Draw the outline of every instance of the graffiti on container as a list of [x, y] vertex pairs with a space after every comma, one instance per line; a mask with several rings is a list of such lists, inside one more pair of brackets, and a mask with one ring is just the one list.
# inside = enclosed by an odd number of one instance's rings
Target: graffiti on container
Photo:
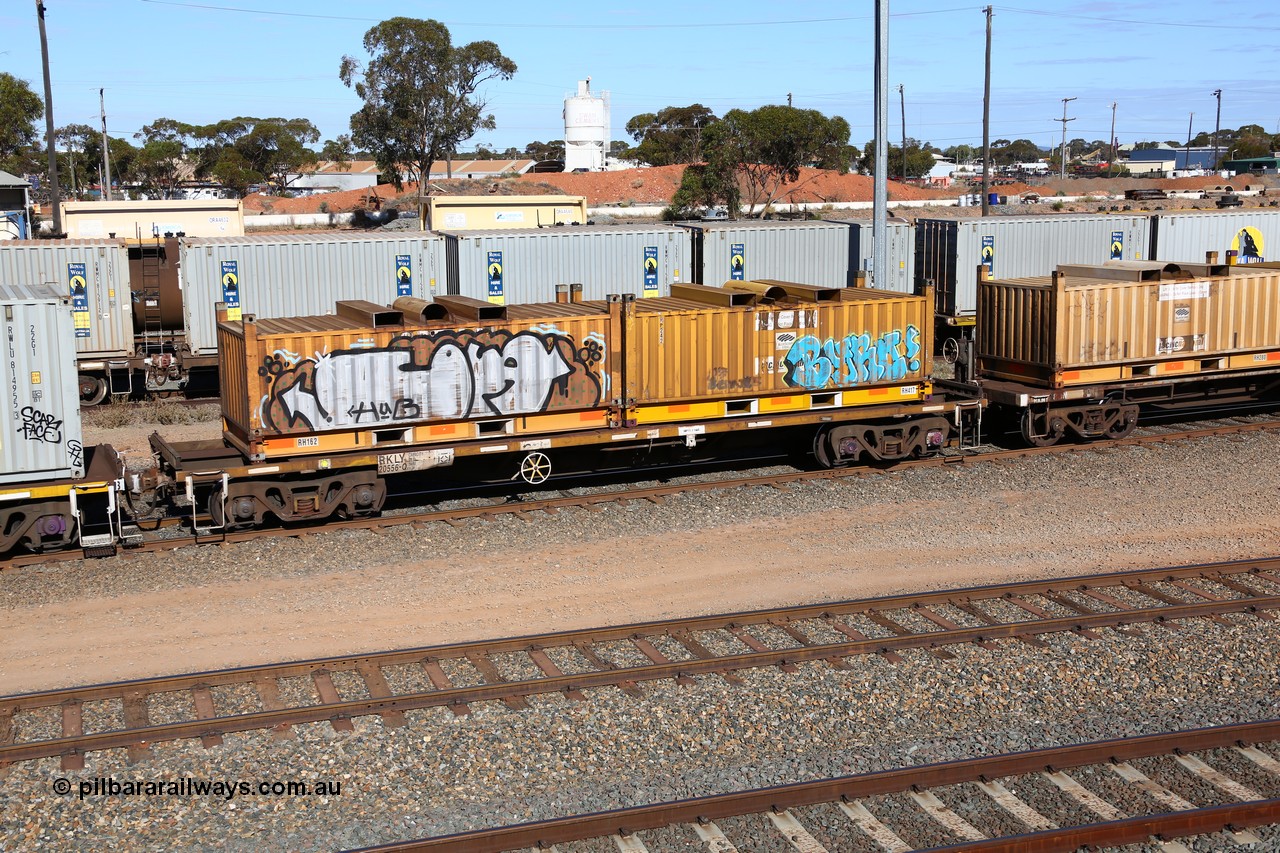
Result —
[[62, 442], [62, 431], [63, 421], [32, 406], [25, 406], [20, 413], [21, 422], [18, 427], [19, 434], [23, 439], [52, 444], [58, 444]]
[[791, 346], [784, 358], [785, 380], [790, 386], [817, 389], [832, 386], [849, 386], [904, 379], [910, 373], [921, 369], [920, 331], [910, 323], [905, 330], [897, 329], [886, 332], [874, 340], [869, 334], [849, 335], [842, 339], [830, 338], [822, 340], [812, 334], [799, 337]]
[[280, 433], [325, 430], [401, 421], [438, 420], [497, 417], [597, 406], [602, 396], [603, 337], [594, 332], [579, 344], [562, 333], [496, 330], [450, 331], [400, 336], [384, 347], [332, 351], [307, 358], [279, 349], [258, 369], [267, 384], [259, 413], [265, 430]]
[[75, 440], [69, 440], [67, 444], [68, 457], [70, 462], [73, 467], [81, 467], [83, 464], [83, 448], [80, 442]]
[[743, 391], [756, 389], [760, 383], [760, 378], [756, 376], [744, 376], [736, 378], [731, 377], [728, 368], [718, 367], [713, 368], [708, 378], [708, 388], [712, 391]]

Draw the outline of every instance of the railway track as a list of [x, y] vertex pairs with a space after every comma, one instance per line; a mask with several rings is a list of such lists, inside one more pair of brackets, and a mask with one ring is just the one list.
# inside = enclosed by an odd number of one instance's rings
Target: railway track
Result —
[[[670, 497], [686, 493], [759, 486], [783, 489], [801, 482], [871, 476], [919, 468], [964, 467], [976, 464], [1064, 453], [1103, 452], [1116, 447], [1149, 446], [1178, 441], [1280, 429], [1280, 418], [1235, 417], [1188, 429], [1181, 425], [1146, 426], [1127, 438], [1091, 444], [1066, 444], [1043, 447], [985, 450], [908, 460], [886, 466], [809, 470], [725, 478], [715, 478], [619, 489], [593, 489], [584, 494], [570, 494], [514, 500], [500, 499], [488, 505], [423, 510], [331, 522], [313, 527], [284, 527], [203, 534], [154, 536], [122, 551], [128, 553], [163, 551], [203, 544], [244, 542], [262, 538], [289, 538], [338, 530], [382, 530], [404, 525], [421, 526], [434, 523], [460, 524], [463, 520], [511, 515], [526, 519], [534, 512], [553, 512], [573, 508], [593, 508], [603, 504], [645, 500], [660, 503]], [[0, 571], [80, 559], [90, 555], [77, 550], [38, 554], [17, 554], [0, 560]], [[185, 520], [173, 517], [154, 522], [155, 529], [172, 528]]]
[[[465, 716], [473, 703], [499, 701], [516, 710], [525, 707], [527, 696], [557, 694], [581, 702], [587, 690], [610, 686], [640, 697], [640, 684], [668, 678], [682, 683], [709, 675], [735, 683], [737, 671], [765, 667], [793, 668], [808, 661], [845, 669], [849, 657], [875, 654], [897, 664], [906, 650], [920, 650], [949, 660], [948, 645], [977, 644], [996, 651], [1000, 640], [1043, 646], [1042, 635], [1067, 632], [1094, 639], [1101, 628], [1130, 632], [1136, 624], [1153, 624], [1171, 632], [1184, 629], [1183, 620], [1221, 620], [1234, 613], [1270, 620], [1280, 607], [1280, 558], [1086, 576], [618, 626], [161, 677], [0, 697], [0, 765], [58, 756], [65, 770], [83, 769], [86, 752], [114, 748], [127, 748], [130, 762], [144, 759], [152, 743], [198, 737], [211, 748], [230, 732], [270, 730], [283, 734], [293, 725], [327, 721], [338, 731], [353, 730], [352, 718], [378, 715], [386, 726], [404, 725], [406, 711], [439, 706]], [[258, 710], [227, 715], [218, 708], [255, 697]]]
[[[484, 853], [599, 839], [594, 849], [642, 853], [673, 848], [729, 853], [742, 849], [789, 849], [809, 853], [855, 849], [987, 851], [1072, 851], [1155, 841], [1170, 853], [1189, 849], [1172, 839], [1220, 833], [1223, 844], [1271, 847], [1250, 828], [1280, 823], [1280, 719], [1082, 744], [758, 789], [365, 848], [365, 853]], [[1199, 783], [1213, 802], [1201, 806], [1161, 782], [1183, 776]], [[922, 820], [898, 822], [875, 814], [918, 814]], [[715, 822], [736, 819], [727, 833]], [[1094, 822], [1066, 824], [1062, 815]]]

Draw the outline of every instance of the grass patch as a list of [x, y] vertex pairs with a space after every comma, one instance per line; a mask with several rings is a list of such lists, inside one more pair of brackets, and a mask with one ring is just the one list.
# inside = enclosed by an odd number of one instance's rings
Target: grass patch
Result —
[[86, 422], [102, 428], [118, 428], [136, 425], [179, 425], [212, 422], [221, 418], [220, 407], [216, 401], [198, 405], [189, 405], [168, 399], [150, 399], [136, 402], [114, 398], [111, 403], [83, 410], [83, 417]]

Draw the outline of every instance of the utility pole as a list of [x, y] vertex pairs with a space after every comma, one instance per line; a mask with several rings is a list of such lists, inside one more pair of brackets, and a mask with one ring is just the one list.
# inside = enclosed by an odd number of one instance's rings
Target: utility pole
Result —
[[1116, 113], [1117, 103], [1113, 102], [1111, 106], [1112, 113], [1111, 132], [1110, 144], [1111, 152], [1108, 174], [1113, 174], [1115, 163], [1117, 156], [1117, 142], [1115, 132]]
[[1075, 120], [1075, 117], [1067, 118], [1066, 113], [1068, 103], [1077, 99], [1076, 97], [1062, 98], [1063, 108], [1063, 118], [1054, 120], [1062, 122], [1061, 162], [1060, 160], [1060, 178], [1065, 178], [1065, 171], [1067, 156], [1066, 142], [1065, 138], [1066, 126], [1069, 121]]
[[788, 91], [787, 96], [787, 104], [788, 108], [792, 108], [792, 93]]
[[901, 178], [903, 183], [906, 183], [907, 177], [907, 148], [905, 122], [905, 103], [904, 88], [903, 84], [899, 84], [898, 89], [900, 98], [902, 125], [902, 169]]
[[1213, 139], [1214, 152], [1213, 167], [1215, 171], [1218, 169], [1218, 140], [1220, 128], [1221, 102], [1222, 89], [1216, 89], [1212, 94], [1217, 98], [1217, 112], [1215, 122], [1215, 129]]
[[109, 202], [111, 198], [110, 184], [111, 180], [109, 153], [109, 141], [107, 135], [107, 131], [105, 111], [104, 90], [100, 87], [100, 111], [102, 127], [103, 166], [104, 182], [102, 186], [102, 199]]
[[986, 22], [985, 70], [983, 111], [983, 162], [981, 192], [982, 216], [989, 216], [990, 167], [991, 163], [990, 148], [990, 98], [991, 76], [992, 24], [993, 8], [989, 5], [984, 10]]
[[1194, 113], [1190, 113], [1187, 135], [1187, 141], [1184, 150], [1184, 169], [1189, 171], [1190, 167], [1190, 149], [1193, 120], [1194, 118]]
[[887, 139], [888, 126], [887, 111], [888, 89], [888, 34], [889, 0], [875, 0], [875, 20], [876, 24], [874, 89], [875, 93], [875, 130], [874, 139], [875, 157], [873, 203], [873, 248], [871, 284], [875, 287], [882, 287], [885, 282], [885, 273], [887, 262]]
[[54, 236], [61, 236], [63, 232], [60, 205], [60, 192], [57, 167], [51, 83], [50, 78], [47, 39], [45, 24], [45, 8], [42, 0], [36, 0], [43, 68], [45, 103], [47, 153], [49, 166], [50, 190]]

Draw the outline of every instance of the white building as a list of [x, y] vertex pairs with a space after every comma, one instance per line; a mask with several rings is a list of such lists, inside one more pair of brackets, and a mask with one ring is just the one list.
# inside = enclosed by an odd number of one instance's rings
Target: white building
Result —
[[608, 92], [602, 92], [598, 97], [590, 93], [590, 76], [586, 80], [578, 82], [577, 94], [565, 97], [563, 113], [565, 125], [565, 171], [603, 171], [610, 140], [610, 100]]

